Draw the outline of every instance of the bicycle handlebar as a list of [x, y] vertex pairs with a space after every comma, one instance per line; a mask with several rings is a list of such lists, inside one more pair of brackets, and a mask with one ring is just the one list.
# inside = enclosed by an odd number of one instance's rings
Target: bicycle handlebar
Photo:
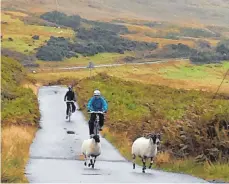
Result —
[[105, 114], [105, 112], [101, 111], [90, 111], [87, 113], [94, 113], [101, 114]]
[[65, 102], [76, 102], [72, 100], [70, 101], [66, 100]]

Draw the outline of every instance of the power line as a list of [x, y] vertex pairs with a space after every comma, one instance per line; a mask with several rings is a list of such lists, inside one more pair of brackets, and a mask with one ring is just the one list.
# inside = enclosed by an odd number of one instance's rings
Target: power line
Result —
[[226, 77], [229, 73], [229, 69], [228, 69], [225, 74], [216, 92], [213, 97], [211, 103], [213, 100], [213, 98], [214, 100], [216, 96], [219, 91], [220, 88], [224, 81]]

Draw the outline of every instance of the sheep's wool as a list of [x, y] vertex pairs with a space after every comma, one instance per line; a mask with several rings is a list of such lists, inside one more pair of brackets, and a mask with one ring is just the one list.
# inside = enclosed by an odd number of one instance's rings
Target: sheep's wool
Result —
[[87, 139], [89, 140], [84, 140], [83, 144], [82, 145], [82, 153], [88, 157], [89, 156], [93, 155], [97, 155], [97, 156], [101, 154], [101, 144], [99, 143], [97, 143], [93, 140], [95, 139]]
[[132, 146], [132, 154], [135, 154], [137, 156], [142, 157], [144, 156], [150, 158], [148, 157], [152, 157], [156, 156], [157, 152], [157, 145], [153, 144], [150, 143], [150, 139], [147, 139], [143, 137], [136, 139]]

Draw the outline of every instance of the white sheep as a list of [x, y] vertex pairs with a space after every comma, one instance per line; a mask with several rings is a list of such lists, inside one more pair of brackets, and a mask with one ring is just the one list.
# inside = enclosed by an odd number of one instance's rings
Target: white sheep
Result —
[[151, 134], [150, 133], [149, 138], [143, 137], [137, 138], [132, 145], [132, 151], [133, 165], [133, 169], [135, 169], [135, 160], [137, 156], [141, 158], [142, 159], [143, 167], [142, 172], [145, 173], [146, 165], [146, 161], [149, 157], [151, 160], [149, 167], [149, 170], [152, 166], [154, 157], [156, 156], [157, 152], [157, 146], [159, 145], [160, 141], [160, 134]]
[[[86, 166], [87, 164], [87, 159], [90, 158], [90, 164], [89, 162], [88, 167], [92, 166], [93, 169], [95, 164], [96, 159], [101, 153], [101, 145], [99, 135], [94, 135], [92, 138], [85, 140], [84, 141], [81, 148], [82, 154], [84, 155], [85, 161], [84, 165]], [[94, 157], [94, 161], [93, 159]]]

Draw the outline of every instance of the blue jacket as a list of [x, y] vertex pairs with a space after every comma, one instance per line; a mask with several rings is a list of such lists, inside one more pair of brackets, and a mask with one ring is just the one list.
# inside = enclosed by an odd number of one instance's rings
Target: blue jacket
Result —
[[88, 102], [87, 106], [88, 110], [93, 111], [107, 111], [108, 107], [108, 105], [106, 101], [103, 97], [99, 97], [99, 98], [92, 97]]

